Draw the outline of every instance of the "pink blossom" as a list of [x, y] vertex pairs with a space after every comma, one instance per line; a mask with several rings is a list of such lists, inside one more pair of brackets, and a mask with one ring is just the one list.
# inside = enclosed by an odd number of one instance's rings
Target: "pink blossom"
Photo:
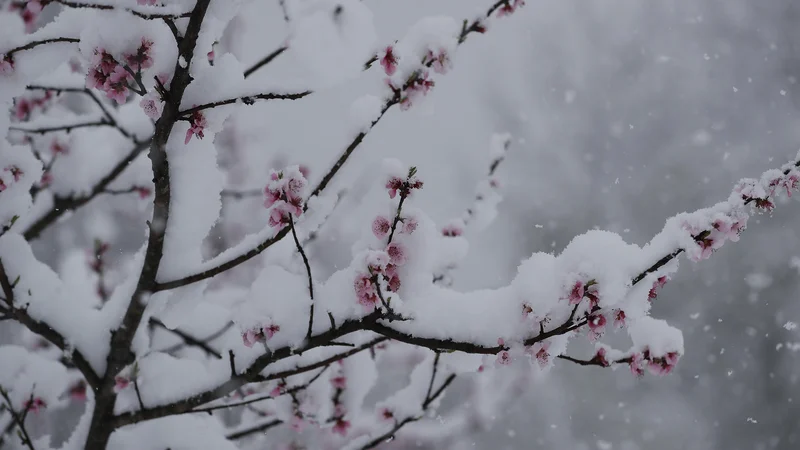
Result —
[[279, 382], [279, 384], [275, 386], [271, 391], [270, 389], [269, 395], [272, 397], [277, 397], [283, 394], [283, 387]]
[[385, 238], [388, 234], [391, 228], [391, 224], [388, 218], [384, 216], [377, 216], [372, 223], [372, 231], [376, 238], [381, 239]]
[[215, 58], [215, 54], [214, 50], [212, 50], [207, 53], [207, 60], [210, 62], [208, 63], [213, 63]]
[[41, 410], [46, 408], [47, 404], [39, 396], [34, 398], [26, 401], [24, 405], [25, 410], [37, 413]]
[[625, 326], [626, 325], [625, 320], [626, 322], [626, 315], [624, 311], [620, 309], [616, 310], [614, 310], [614, 326], [617, 327], [621, 328]]
[[108, 80], [108, 75], [104, 72], [98, 67], [94, 67], [89, 69], [86, 80], [86, 87], [92, 89], [98, 89], [103, 90]]
[[528, 348], [528, 353], [532, 355], [538, 362], [540, 367], [544, 367], [549, 363], [550, 357], [549, 351], [550, 341], [542, 341], [533, 344], [532, 346]]
[[45, 187], [51, 184], [53, 180], [52, 172], [48, 171], [44, 171], [42, 175], [39, 183], [41, 187]]
[[140, 199], [146, 199], [152, 194], [151, 189], [147, 188], [148, 187], [136, 186], [138, 187], [134, 187], [134, 191], [138, 193]]
[[137, 0], [137, 3], [140, 5], [148, 5], [152, 6], [156, 5], [157, 1], [158, 0]]
[[122, 376], [116, 376], [115, 379], [114, 392], [118, 393], [128, 387], [131, 381], [127, 378]]
[[610, 364], [607, 358], [607, 351], [603, 346], [597, 349], [594, 357], [589, 361], [600, 365], [603, 367], [608, 367]]
[[392, 292], [398, 292], [401, 286], [401, 281], [398, 275], [395, 273], [396, 274], [389, 275], [389, 278], [387, 284], [387, 289]]
[[385, 186], [389, 193], [389, 197], [393, 199], [397, 195], [397, 190], [401, 189], [403, 184], [403, 180], [397, 177], [391, 177], [387, 182]]
[[384, 70], [387, 76], [391, 76], [395, 73], [397, 68], [398, 62], [396, 55], [394, 54], [394, 50], [392, 46], [387, 46], [384, 52], [382, 57], [380, 59], [380, 63]]
[[14, 100], [16, 101], [14, 103], [15, 108], [14, 112], [15, 118], [19, 121], [26, 120], [24, 119], [28, 118], [32, 110], [32, 103], [26, 99], [21, 97]]
[[431, 66], [436, 73], [441, 74], [446, 74], [452, 66], [452, 63], [446, 50], [444, 49], [439, 49], [439, 51], [435, 53], [430, 49], [426, 57], [426, 63], [431, 63]]
[[496, 364], [499, 365], [510, 365], [512, 361], [512, 357], [508, 351], [501, 351], [498, 355], [496, 360]]
[[119, 104], [122, 104], [126, 101], [129, 88], [128, 87], [128, 80], [130, 79], [130, 75], [125, 68], [121, 66], [117, 66], [112, 73], [110, 73], [102, 89], [106, 92], [107, 97], [114, 100]]
[[151, 50], [153, 45], [153, 41], [143, 37], [139, 46], [134, 54], [128, 54], [124, 55], [127, 65], [133, 70], [138, 71], [152, 67], [153, 63], [153, 60], [151, 56]]
[[792, 195], [792, 190], [797, 189], [800, 184], [800, 172], [792, 171], [785, 177], [782, 183], [787, 192], [787, 194], [790, 198]]
[[517, 8], [524, 6], [525, 2], [524, 0], [508, 0], [504, 5], [499, 8], [497, 12], [497, 16], [500, 17], [506, 16], [514, 13]]
[[659, 358], [651, 358], [651, 359], [648, 365], [648, 369], [652, 374], [661, 376], [669, 374], [675, 367], [679, 358], [679, 354], [676, 352], [670, 352]]
[[330, 380], [333, 387], [337, 389], [345, 389], [346, 387], [347, 381], [346, 377], [340, 375], [332, 378]]
[[378, 414], [379, 414], [379, 418], [385, 421], [392, 421], [395, 419], [394, 414], [389, 408], [385, 407], [379, 409]]
[[53, 155], [60, 155], [69, 153], [69, 145], [63, 142], [59, 138], [54, 138], [50, 145], [50, 150]]
[[348, 421], [343, 419], [337, 419], [332, 429], [334, 433], [338, 434], [345, 437], [347, 433], [352, 424]]
[[645, 361], [641, 353], [636, 352], [630, 357], [629, 366], [632, 374], [638, 376], [642, 376], [644, 373], [644, 363]]
[[310, 171], [310, 170], [308, 167], [308, 166], [302, 164], [298, 166], [298, 169], [302, 176], [306, 178], [307, 179], [309, 175]]
[[365, 262], [371, 274], [379, 273], [383, 273], [386, 269], [389, 264], [390, 260], [389, 256], [386, 252], [380, 251], [369, 251], [365, 258]]
[[0, 74], [6, 75], [10, 75], [14, 70], [14, 61], [12, 56], [8, 55], [0, 54]]
[[366, 307], [372, 308], [378, 303], [379, 299], [376, 291], [370, 276], [362, 273], [358, 275], [354, 281], [354, 288], [357, 295], [358, 303]]
[[266, 338], [263, 328], [257, 327], [248, 330], [243, 333], [242, 337], [244, 345], [248, 347], [252, 347], [255, 343], [260, 342], [266, 342]]
[[207, 125], [206, 119], [201, 111], [194, 111], [189, 120], [190, 124], [190, 128], [186, 132], [185, 144], [188, 144], [191, 139], [192, 135], [196, 135], [198, 139], [203, 139], [204, 135], [204, 129]]
[[29, 0], [27, 3], [25, 8], [20, 12], [20, 16], [22, 17], [23, 21], [26, 26], [26, 31], [30, 33], [35, 30], [36, 21], [38, 17], [42, 10], [42, 4], [37, 0]]
[[273, 337], [276, 333], [280, 331], [280, 326], [273, 324], [272, 324], [262, 330], [265, 335], [265, 339], [268, 340]]
[[570, 291], [569, 296], [569, 303], [573, 305], [575, 304], [579, 304], [582, 300], [584, 296], [584, 283], [578, 279], [574, 284]]
[[416, 219], [412, 217], [407, 217], [402, 219], [403, 228], [402, 226], [402, 232], [406, 234], [412, 234], [418, 227], [418, 223]]
[[655, 299], [657, 296], [657, 289], [661, 288], [665, 285], [667, 281], [667, 277], [665, 276], [660, 276], [653, 284], [653, 285], [648, 294], [648, 299], [651, 300]]
[[386, 251], [388, 253], [391, 263], [397, 266], [403, 266], [407, 261], [407, 257], [406, 250], [404, 246], [395, 242], [393, 242], [387, 246]]
[[15, 165], [10, 165], [12, 166], [7, 166], [4, 170], [4, 171], [10, 172], [15, 182], [17, 182], [21, 179], [24, 174], [24, 173], [19, 167]]
[[522, 305], [522, 312], [523, 318], [527, 318], [529, 316], [533, 313], [533, 308], [529, 305], [527, 303]]
[[69, 389], [69, 395], [73, 400], [78, 401], [83, 401], [87, 399], [86, 392], [86, 384], [84, 381], [80, 381], [73, 385]]
[[605, 316], [602, 314], [594, 314], [588, 318], [587, 324], [593, 334], [591, 335], [596, 338], [600, 336], [603, 332], [607, 321]]
[[404, 89], [404, 96], [401, 98], [400, 105], [401, 110], [407, 110], [412, 106], [414, 101], [421, 96], [425, 96], [434, 86], [435, 82], [430, 78], [427, 70], [421, 70], [416, 73], [406, 85]]
[[[269, 222], [268, 223], [270, 227], [282, 227], [292, 222], [292, 214], [299, 215], [296, 207], [282, 200], [279, 200], [274, 203], [270, 212]], [[302, 212], [302, 208], [301, 210], [298, 212]]]
[[463, 228], [456, 224], [450, 224], [443, 227], [441, 231], [443, 236], [448, 237], [457, 237], [463, 235]]
[[158, 120], [162, 114], [163, 108], [163, 103], [153, 91], [142, 98], [139, 104], [147, 116], [153, 120]]

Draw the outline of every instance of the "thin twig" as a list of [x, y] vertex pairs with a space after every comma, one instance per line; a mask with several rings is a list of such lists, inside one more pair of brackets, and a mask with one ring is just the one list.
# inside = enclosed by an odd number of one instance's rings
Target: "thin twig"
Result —
[[310, 264], [306, 254], [298, 238], [294, 224], [294, 220], [291, 214], [289, 216], [289, 226], [297, 249], [301, 256], [307, 272], [309, 294], [311, 301], [308, 326], [306, 337], [308, 340], [311, 336], [313, 326], [314, 306], [314, 299], [313, 282]]

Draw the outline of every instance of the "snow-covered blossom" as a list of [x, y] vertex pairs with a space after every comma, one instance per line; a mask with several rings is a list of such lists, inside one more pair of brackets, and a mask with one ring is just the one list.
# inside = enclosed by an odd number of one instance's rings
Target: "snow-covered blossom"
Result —
[[637, 352], [630, 356], [629, 366], [632, 374], [638, 376], [643, 376], [644, 372], [645, 364], [646, 362], [641, 353]]
[[350, 429], [351, 425], [349, 421], [342, 419], [337, 419], [332, 429], [333, 432], [342, 436], [346, 436], [349, 429]]
[[624, 327], [626, 324], [626, 314], [623, 310], [619, 309], [613, 311], [614, 317], [614, 326], [620, 328]]
[[463, 228], [460, 224], [454, 223], [446, 225], [442, 228], [441, 232], [443, 236], [448, 237], [457, 237], [463, 235]]
[[402, 223], [402, 227], [401, 232], [407, 234], [411, 234], [417, 229], [418, 225], [417, 220], [413, 217], [406, 217], [401, 219]]
[[387, 46], [383, 52], [379, 59], [381, 64], [387, 76], [393, 76], [397, 69], [398, 61], [397, 57], [394, 52], [394, 48], [391, 46]]
[[408, 110], [418, 98], [424, 96], [434, 87], [435, 83], [430, 77], [428, 70], [424, 69], [419, 69], [410, 77], [409, 81], [405, 84], [401, 90], [403, 94], [400, 100], [400, 106], [401, 110]]
[[[667, 280], [667, 276], [661, 276], [654, 282], [651, 288], [648, 293], [648, 300], [654, 300], [657, 296], [657, 290], [661, 288], [666, 284]], [[623, 315], [623, 322], [624, 320], [624, 312]]]
[[137, 0], [137, 3], [140, 5], [148, 5], [153, 6], [157, 4], [158, 0]]
[[271, 171], [270, 180], [264, 190], [265, 197], [264, 206], [271, 209], [269, 223], [270, 227], [281, 227], [291, 222], [292, 216], [299, 217], [303, 214], [303, 198], [304, 190], [307, 184], [307, 180], [300, 171], [298, 166], [291, 166], [281, 171]]
[[130, 384], [131, 380], [124, 376], [120, 375], [115, 377], [115, 379], [114, 392], [118, 393], [127, 388]]
[[405, 247], [401, 243], [393, 242], [387, 246], [386, 251], [390, 258], [391, 263], [397, 266], [402, 266], [406, 264], [407, 260], [407, 255]]
[[345, 389], [347, 385], [347, 379], [344, 375], [339, 375], [332, 378], [331, 379], [331, 384], [334, 388], [339, 389]]
[[512, 14], [519, 8], [525, 5], [525, 0], [508, 0], [497, 10], [497, 17], [501, 17], [506, 16]]
[[150, 92], [142, 98], [140, 102], [140, 106], [148, 117], [154, 120], [158, 120], [163, 112], [163, 107], [164, 103], [155, 92]]
[[391, 228], [391, 224], [388, 218], [384, 216], [376, 216], [372, 223], [372, 231], [375, 236], [379, 239], [384, 239], [388, 234]]
[[416, 171], [416, 167], [410, 168], [406, 180], [397, 176], [390, 176], [385, 185], [385, 187], [388, 191], [389, 197], [393, 199], [399, 191], [402, 199], [410, 195], [413, 190], [422, 188], [424, 183], [415, 177]]
[[434, 71], [439, 74], [446, 74], [452, 66], [452, 62], [446, 49], [440, 47], [437, 51], [429, 50], [423, 62], [426, 65], [430, 64]]
[[76, 401], [82, 401], [86, 400], [87, 388], [86, 384], [83, 380], [79, 380], [79, 381], [72, 385], [69, 389], [69, 394], [70, 398]]
[[597, 313], [595, 313], [587, 317], [587, 324], [591, 332], [590, 337], [594, 340], [598, 338], [603, 334], [607, 321], [605, 315]]
[[0, 54], [0, 74], [5, 75], [11, 75], [14, 71], [14, 58], [10, 55]]
[[550, 361], [551, 356], [549, 352], [550, 342], [548, 341], [541, 341], [535, 343], [531, 346], [526, 349], [527, 353], [537, 360], [541, 368], [548, 365]]
[[26, 401], [24, 405], [25, 410], [36, 413], [46, 408], [47, 406], [46, 402], [41, 398], [39, 397], [35, 397]]
[[390, 408], [386, 407], [382, 407], [378, 409], [378, 416], [380, 420], [385, 421], [394, 421], [395, 417], [394, 413]]
[[370, 275], [362, 273], [357, 275], [354, 281], [354, 287], [357, 297], [358, 303], [366, 307], [371, 309], [375, 307], [379, 301], [378, 295]]
[[129, 67], [135, 71], [140, 71], [152, 67], [153, 61], [151, 54], [153, 44], [152, 40], [143, 37], [140, 44], [134, 53], [126, 54], [124, 56], [126, 62]]
[[662, 357], [653, 357], [649, 359], [648, 369], [652, 374], [661, 376], [669, 374], [673, 370], [677, 363], [680, 355], [676, 352], [669, 352]]
[[510, 365], [512, 361], [512, 358], [509, 352], [504, 350], [504, 351], [499, 352], [496, 359], [496, 364], [499, 365]]
[[185, 142], [183, 143], [188, 144], [194, 134], [198, 139], [203, 139], [204, 135], [204, 130], [207, 125], [207, 122], [205, 117], [201, 111], [194, 111], [189, 119], [190, 126], [186, 133]]
[[607, 358], [607, 351], [605, 347], [599, 347], [596, 351], [595, 355], [590, 361], [597, 364], [601, 365], [603, 367], [609, 367], [610, 363]]

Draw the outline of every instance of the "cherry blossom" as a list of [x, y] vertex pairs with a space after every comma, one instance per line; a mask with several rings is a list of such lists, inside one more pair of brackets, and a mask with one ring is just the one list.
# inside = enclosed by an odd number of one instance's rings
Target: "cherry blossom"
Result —
[[47, 405], [43, 399], [39, 397], [34, 397], [34, 398], [25, 402], [24, 407], [26, 411], [30, 411], [35, 413], [39, 412], [47, 407]]
[[376, 238], [380, 239], [384, 239], [388, 234], [391, 228], [391, 224], [388, 218], [384, 216], [377, 216], [372, 223], [372, 231]]
[[463, 227], [458, 224], [453, 223], [444, 226], [441, 231], [442, 235], [446, 237], [457, 237], [463, 235]]
[[399, 243], [393, 242], [387, 246], [386, 251], [390, 258], [391, 263], [397, 266], [402, 266], [406, 264], [407, 260], [407, 256], [405, 247]]
[[594, 363], [598, 364], [603, 367], [607, 367], [610, 366], [610, 362], [608, 360], [607, 355], [607, 351], [605, 347], [599, 347], [596, 351], [595, 355], [590, 361]]
[[379, 58], [381, 66], [382, 66], [386, 75], [391, 76], [395, 73], [397, 69], [398, 61], [392, 46], [387, 46], [384, 51], [381, 57]]
[[346, 436], [349, 429], [350, 429], [351, 425], [349, 421], [342, 419], [337, 419], [332, 429], [333, 432], [342, 436]]
[[158, 120], [162, 114], [164, 102], [158, 97], [156, 93], [150, 92], [141, 99], [140, 105], [147, 116], [153, 120]]
[[87, 387], [85, 382], [81, 380], [71, 386], [69, 390], [69, 395], [73, 400], [78, 401], [82, 401], [86, 400], [87, 396]]
[[129, 385], [131, 381], [126, 377], [120, 375], [115, 377], [114, 391], [118, 393], [119, 392], [126, 389]]
[[0, 74], [5, 75], [11, 75], [14, 71], [14, 61], [12, 56], [3, 54], [0, 54]]
[[540, 367], [544, 367], [548, 365], [550, 361], [551, 356], [549, 352], [550, 342], [545, 340], [546, 341], [536, 342], [531, 346], [526, 349], [526, 352], [536, 359]]
[[412, 217], [406, 217], [401, 219], [402, 225], [401, 232], [405, 234], [412, 234], [418, 228], [418, 223], [416, 219]]
[[208, 125], [205, 117], [201, 111], [196, 111], [189, 117], [190, 127], [186, 133], [185, 142], [183, 143], [188, 144], [194, 134], [198, 139], [203, 139], [204, 135], [204, 128]]
[[446, 49], [441, 48], [434, 52], [433, 50], [429, 50], [424, 60], [423, 64], [430, 64], [436, 74], [446, 74], [452, 67], [452, 63]]
[[626, 324], [626, 315], [624, 311], [620, 309], [618, 309], [613, 311], [614, 317], [614, 326], [620, 328], [624, 327]]
[[135, 53], [123, 55], [128, 66], [135, 71], [140, 71], [152, 67], [153, 61], [151, 54], [153, 43], [152, 41], [146, 38], [142, 38], [141, 42]]
[[347, 380], [345, 376], [340, 375], [335, 377], [331, 378], [331, 383], [334, 388], [339, 389], [345, 389], [347, 384]]

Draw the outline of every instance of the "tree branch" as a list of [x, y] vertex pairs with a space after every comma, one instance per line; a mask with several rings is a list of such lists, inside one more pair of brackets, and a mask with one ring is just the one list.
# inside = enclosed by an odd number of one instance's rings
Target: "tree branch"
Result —
[[36, 128], [30, 128], [15, 126], [9, 126], [8, 130], [18, 131], [31, 134], [43, 134], [60, 131], [70, 132], [74, 129], [105, 126], [114, 126], [110, 122], [105, 119], [91, 121], [71, 124]]
[[128, 8], [121, 8], [113, 5], [101, 4], [97, 4], [85, 2], [62, 0], [48, 0], [67, 7], [74, 8], [81, 8], [105, 10], [121, 9], [145, 20], [168, 19], [173, 19], [190, 17], [191, 12], [189, 12], [178, 14], [143, 13], [139, 11]]
[[20, 438], [23, 444], [27, 446], [29, 450], [35, 450], [30, 436], [25, 425], [25, 418], [29, 409], [31, 408], [33, 397], [32, 393], [28, 404], [22, 413], [18, 413], [14, 408], [8, 393], [0, 386], [0, 395], [4, 400], [7, 406], [7, 409], [12, 417], [12, 421], [15, 422], [20, 433]]
[[183, 340], [186, 345], [199, 348], [217, 359], [222, 359], [221, 353], [211, 347], [205, 342], [198, 339], [178, 329], [170, 329], [161, 321], [155, 318], [151, 318], [149, 322], [152, 325], [163, 329], [177, 336]]
[[240, 102], [246, 105], [253, 105], [256, 100], [297, 100], [309, 95], [313, 92], [311, 91], [302, 91], [304, 92], [292, 93], [265, 93], [249, 96], [245, 96], [220, 100], [199, 105], [180, 112], [178, 113], [180, 117], [186, 117], [196, 112], [221, 106], [235, 104]]
[[66, 354], [70, 354], [72, 361], [91, 387], [96, 388], [100, 385], [100, 378], [80, 351], [73, 348], [61, 334], [47, 324], [32, 318], [24, 309], [19, 309], [14, 306], [14, 293], [12, 284], [9, 279], [2, 261], [0, 259], [0, 284], [8, 307], [3, 311], [5, 315], [22, 324], [32, 332], [40, 336], [61, 350]]
[[264, 57], [249, 68], [244, 72], [244, 78], [247, 78], [251, 75], [258, 70], [271, 62], [289, 48], [287, 46], [283, 45]]
[[63, 215], [67, 212], [78, 208], [86, 204], [104, 191], [110, 183], [114, 181], [130, 164], [143, 150], [149, 146], [149, 141], [145, 142], [136, 143], [129, 153], [103, 178], [96, 184], [92, 187], [91, 192], [87, 195], [76, 197], [55, 197], [53, 207], [42, 216], [30, 225], [24, 233], [25, 239], [29, 241], [36, 239], [48, 227], [54, 223]]
[[30, 42], [21, 46], [16, 47], [9, 50], [4, 53], [0, 53], [5, 55], [6, 57], [10, 57], [19, 52], [29, 50], [37, 47], [43, 45], [54, 43], [77, 43], [81, 41], [77, 38], [61, 37], [56, 37], [58, 38], [53, 38]]
[[282, 421], [278, 419], [272, 419], [260, 424], [256, 424], [229, 434], [226, 437], [226, 439], [231, 440], [237, 440], [255, 433], [264, 432], [276, 426], [280, 425]]

